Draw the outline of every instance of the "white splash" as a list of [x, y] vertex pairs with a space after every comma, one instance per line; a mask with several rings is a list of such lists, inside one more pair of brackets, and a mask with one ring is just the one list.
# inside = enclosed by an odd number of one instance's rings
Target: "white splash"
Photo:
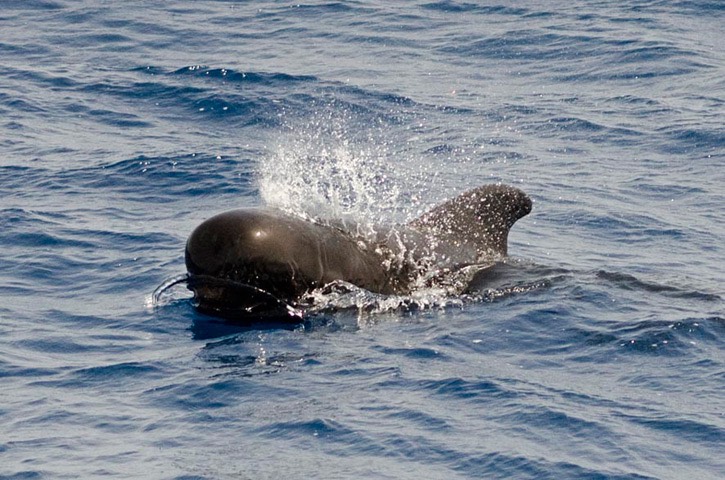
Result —
[[[439, 165], [412, 157], [413, 147], [388, 138], [391, 133], [384, 124], [362, 120], [334, 103], [321, 106], [312, 118], [287, 120], [281, 136], [275, 139], [260, 165], [258, 183], [264, 204], [303, 218], [333, 222], [370, 239], [376, 236], [375, 226], [401, 224], [416, 217], [431, 206], [433, 183], [438, 181]], [[420, 275], [410, 295], [386, 295], [376, 294], [343, 282], [336, 282], [311, 292], [305, 302], [310, 312], [323, 312], [329, 310], [356, 310], [360, 315], [456, 307], [464, 304], [469, 296], [461, 296], [474, 270], [448, 274], [433, 269]], [[408, 253], [401, 242], [399, 262], [403, 264]], [[387, 235], [397, 235], [394, 228]], [[434, 257], [429, 264], [436, 265]]]
[[282, 138], [278, 139], [261, 163], [259, 174], [259, 185], [262, 198], [266, 204], [305, 218], [316, 218], [368, 225], [383, 223], [392, 224], [401, 210], [400, 194], [401, 188], [396, 170], [397, 163], [391, 159], [390, 150], [381, 130], [370, 129], [366, 137], [352, 137], [348, 132], [355, 129], [349, 126], [350, 115], [343, 111], [324, 109], [313, 119], [288, 125]]

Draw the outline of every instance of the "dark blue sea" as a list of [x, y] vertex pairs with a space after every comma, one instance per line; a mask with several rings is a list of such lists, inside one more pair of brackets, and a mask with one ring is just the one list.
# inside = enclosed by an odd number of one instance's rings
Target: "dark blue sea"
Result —
[[[725, 479], [725, 4], [720, 1], [364, 1], [204, 1], [0, 0], [0, 478], [309, 479]], [[297, 326], [233, 325], [198, 312], [185, 285], [168, 286], [185, 273], [184, 245], [192, 229], [214, 213], [263, 204], [304, 216], [349, 218], [372, 225], [402, 223], [472, 187], [499, 182], [517, 186], [534, 199], [533, 212], [513, 226], [509, 240], [509, 263], [501, 285], [469, 296], [430, 291], [408, 298], [357, 292], [348, 295], [318, 294], [325, 307], [310, 313]]]

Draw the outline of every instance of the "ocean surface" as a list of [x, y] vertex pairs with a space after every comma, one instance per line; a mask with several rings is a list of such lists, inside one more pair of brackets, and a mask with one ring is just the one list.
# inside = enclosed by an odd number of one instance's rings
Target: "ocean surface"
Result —
[[[725, 4], [720, 1], [343, 1], [323, 2], [0, 0], [0, 479], [69, 478], [242, 479], [725, 479]], [[535, 207], [510, 232], [508, 269], [500, 286], [467, 297], [423, 291], [412, 299], [357, 292], [352, 296], [319, 293], [328, 308], [308, 314], [297, 327], [231, 325], [197, 312], [183, 284], [155, 291], [184, 273], [184, 244], [193, 227], [214, 214], [237, 207], [268, 205], [309, 217], [349, 218], [372, 225], [402, 223], [470, 188], [499, 181], [519, 187], [532, 197]]]

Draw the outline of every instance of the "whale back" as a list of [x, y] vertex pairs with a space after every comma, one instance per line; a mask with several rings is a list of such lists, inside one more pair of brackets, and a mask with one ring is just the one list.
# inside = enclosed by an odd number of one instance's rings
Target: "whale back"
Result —
[[507, 241], [509, 231], [516, 221], [529, 213], [532, 208], [532, 201], [524, 192], [514, 187], [500, 184], [492, 184], [470, 190], [434, 208], [411, 222], [409, 226], [440, 241], [459, 246], [473, 245], [480, 260], [506, 256], [507, 252]]
[[459, 271], [461, 266], [494, 262], [506, 254], [508, 232], [512, 225], [531, 210], [531, 200], [519, 189], [502, 185], [490, 185], [471, 190], [434, 208], [402, 229], [380, 230], [381, 240], [370, 240], [332, 225], [308, 221], [272, 209], [260, 208], [232, 210], [209, 218], [194, 230], [187, 241], [185, 257], [188, 274], [188, 285], [201, 307], [216, 313], [239, 310], [252, 313], [269, 308], [275, 309], [297, 301], [308, 291], [340, 280], [380, 294], [408, 294], [419, 279], [431, 272]]

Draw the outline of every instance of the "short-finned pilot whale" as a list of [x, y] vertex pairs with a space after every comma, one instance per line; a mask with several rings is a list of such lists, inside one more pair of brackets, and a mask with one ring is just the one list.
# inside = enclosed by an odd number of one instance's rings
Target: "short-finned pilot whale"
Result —
[[308, 292], [336, 281], [343, 281], [379, 294], [407, 294], [413, 289], [423, 270], [453, 271], [471, 265], [490, 265], [506, 256], [508, 233], [513, 224], [531, 211], [532, 202], [524, 192], [512, 186], [493, 184], [472, 189], [436, 207], [404, 226], [380, 230], [372, 240], [334, 225], [309, 221], [269, 208], [253, 208], [233, 210], [211, 217], [196, 228], [187, 240], [185, 256], [189, 285], [201, 310], [225, 316], [231, 312], [253, 314], [288, 309]]

